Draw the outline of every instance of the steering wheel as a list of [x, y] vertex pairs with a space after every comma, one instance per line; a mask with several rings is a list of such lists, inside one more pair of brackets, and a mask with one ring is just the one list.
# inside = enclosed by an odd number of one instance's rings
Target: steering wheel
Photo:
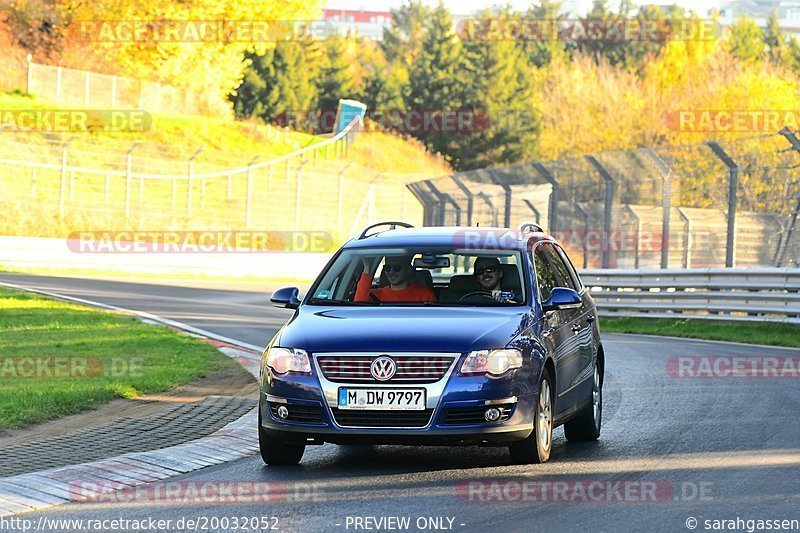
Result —
[[458, 303], [459, 302], [463, 301], [471, 297], [480, 297], [489, 298], [493, 300], [495, 299], [490, 292], [486, 291], [474, 291], [469, 293], [468, 293], [458, 299]]

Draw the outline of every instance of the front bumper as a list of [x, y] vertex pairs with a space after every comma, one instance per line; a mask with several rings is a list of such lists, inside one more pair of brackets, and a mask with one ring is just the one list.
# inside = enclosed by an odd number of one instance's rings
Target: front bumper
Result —
[[[327, 382], [316, 367], [311, 375], [276, 375], [268, 371], [263, 381], [260, 402], [262, 429], [272, 437], [292, 443], [319, 444], [326, 442], [341, 444], [498, 445], [505, 445], [526, 438], [533, 430], [533, 415], [536, 392], [525, 385], [529, 380], [515, 371], [501, 378], [454, 375], [453, 370], [461, 359], [456, 359], [450, 370], [439, 382], [427, 384], [405, 384], [401, 386], [426, 388], [426, 411], [376, 412], [339, 411], [336, 405], [338, 387], [353, 385]], [[496, 422], [482, 421], [483, 412], [490, 407], [500, 407], [504, 416]], [[290, 414], [286, 420], [277, 415], [277, 408], [284, 405]], [[397, 387], [398, 385], [369, 383], [369, 387]]]

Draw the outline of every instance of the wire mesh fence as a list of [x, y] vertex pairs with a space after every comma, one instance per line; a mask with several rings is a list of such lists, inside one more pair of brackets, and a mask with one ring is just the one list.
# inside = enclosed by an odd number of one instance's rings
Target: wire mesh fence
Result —
[[736, 266], [800, 266], [800, 225], [797, 220], [800, 209], [800, 140], [786, 128], [779, 133], [729, 141], [613, 152], [465, 172], [410, 184], [409, 188], [424, 206], [424, 222], [428, 225], [470, 225], [514, 227], [522, 221], [535, 220], [563, 242], [580, 268], [679, 268]]
[[356, 120], [339, 135], [280, 158], [265, 161], [252, 154], [230, 154], [222, 152], [132, 143], [98, 147], [83, 139], [48, 140], [41, 137], [16, 138], [7, 134], [0, 139], [0, 234], [64, 237], [75, 231], [151, 230], [226, 230], [325, 231], [331, 234], [333, 244], [350, 237], [361, 226], [385, 219], [400, 219], [421, 222], [423, 209], [405, 185], [426, 176], [384, 173], [346, 161], [346, 155], [360, 128], [360, 121]]
[[215, 115], [219, 113], [219, 102], [213, 101], [208, 94], [199, 93], [153, 81], [143, 80], [57, 66], [39, 64], [18, 58], [4, 57], [0, 59], [0, 89], [7, 91], [19, 90], [45, 100], [58, 103], [64, 106], [78, 106], [102, 109], [135, 109], [158, 113], [162, 112], [195, 115]]

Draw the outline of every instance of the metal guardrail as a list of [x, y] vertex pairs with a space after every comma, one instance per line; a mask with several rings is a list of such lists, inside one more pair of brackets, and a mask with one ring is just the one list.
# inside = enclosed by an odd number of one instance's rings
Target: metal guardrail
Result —
[[800, 323], [800, 268], [752, 268], [742, 269], [710, 268], [697, 269], [612, 270], [608, 269], [588, 270], [581, 272], [582, 279], [594, 299], [601, 316], [614, 317], [693, 318]]

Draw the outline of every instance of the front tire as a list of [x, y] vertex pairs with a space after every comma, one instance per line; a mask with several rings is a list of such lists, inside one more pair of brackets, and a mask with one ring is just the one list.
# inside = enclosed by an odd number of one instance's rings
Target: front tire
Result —
[[511, 444], [509, 450], [512, 461], [516, 464], [534, 464], [543, 463], [549, 460], [552, 446], [552, 439], [554, 406], [552, 378], [549, 371], [545, 370], [539, 385], [539, 396], [534, 413], [534, 428], [532, 433], [524, 440]]
[[598, 439], [600, 435], [602, 420], [602, 378], [595, 360], [594, 369], [592, 395], [591, 404], [578, 415], [564, 425], [565, 437], [571, 441], [594, 441]]
[[301, 460], [305, 449], [305, 445], [292, 445], [284, 442], [269, 435], [263, 428], [261, 410], [259, 406], [258, 424], [259, 444], [261, 457], [264, 463], [268, 465], [297, 465]]

